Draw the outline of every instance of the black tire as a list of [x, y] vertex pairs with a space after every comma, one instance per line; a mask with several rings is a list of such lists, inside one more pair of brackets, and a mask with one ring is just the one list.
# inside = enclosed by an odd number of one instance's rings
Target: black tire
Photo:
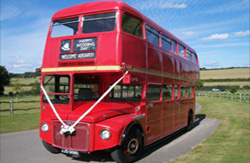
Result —
[[133, 127], [125, 138], [120, 147], [119, 145], [115, 150], [111, 152], [111, 156], [114, 161], [121, 163], [128, 163], [133, 162], [138, 159], [141, 154], [143, 150], [143, 141], [142, 134], [140, 130]]
[[50, 152], [55, 154], [60, 153], [60, 149], [53, 147], [48, 143], [43, 140], [42, 141], [43, 145], [46, 149], [47, 150]]
[[193, 113], [194, 112], [190, 111], [189, 110], [188, 119], [186, 130], [189, 131], [191, 131], [192, 130], [194, 126], [194, 122]]

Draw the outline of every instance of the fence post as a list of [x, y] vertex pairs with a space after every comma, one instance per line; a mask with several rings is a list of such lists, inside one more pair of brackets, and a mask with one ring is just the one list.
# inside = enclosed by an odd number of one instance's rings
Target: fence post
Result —
[[13, 116], [13, 103], [10, 99], [10, 115]]
[[240, 94], [240, 102], [242, 102], [242, 94]]

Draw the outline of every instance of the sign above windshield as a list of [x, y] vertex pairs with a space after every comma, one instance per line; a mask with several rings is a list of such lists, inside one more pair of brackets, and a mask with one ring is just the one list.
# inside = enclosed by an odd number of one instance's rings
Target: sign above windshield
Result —
[[74, 46], [73, 51], [77, 52], [78, 51], [83, 51], [96, 50], [97, 46], [97, 38], [85, 38], [83, 39], [78, 39], [74, 40]]

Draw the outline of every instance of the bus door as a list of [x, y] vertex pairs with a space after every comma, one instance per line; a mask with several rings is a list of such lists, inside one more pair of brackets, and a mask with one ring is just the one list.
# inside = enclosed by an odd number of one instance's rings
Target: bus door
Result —
[[146, 118], [146, 142], [148, 143], [152, 142], [161, 138], [161, 123], [162, 117], [161, 110], [162, 106], [161, 97], [161, 85], [159, 84], [148, 84], [147, 87], [147, 93], [146, 97], [147, 99]]

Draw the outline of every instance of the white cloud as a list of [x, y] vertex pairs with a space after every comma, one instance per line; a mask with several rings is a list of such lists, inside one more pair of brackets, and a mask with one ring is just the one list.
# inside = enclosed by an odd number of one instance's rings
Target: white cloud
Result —
[[187, 32], [183, 32], [181, 33], [185, 36], [183, 37], [189, 38], [193, 36], [194, 36], [195, 33], [192, 31], [185, 31]]
[[229, 35], [228, 33], [224, 33], [222, 34], [212, 34], [211, 36], [203, 38], [202, 40], [209, 40], [222, 39], [226, 39], [230, 36]]
[[249, 35], [250, 35], [250, 31], [248, 29], [247, 31], [243, 31], [235, 32], [234, 31], [233, 36], [238, 37], [243, 37]]

